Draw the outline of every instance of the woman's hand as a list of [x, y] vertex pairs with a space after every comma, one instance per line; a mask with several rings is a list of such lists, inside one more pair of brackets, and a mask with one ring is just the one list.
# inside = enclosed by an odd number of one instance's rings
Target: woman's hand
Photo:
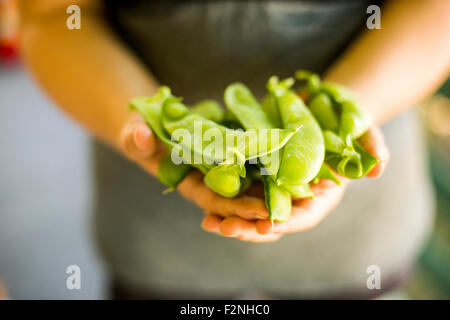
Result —
[[[193, 202], [206, 212], [212, 212], [224, 218], [229, 217], [240, 217], [248, 220], [261, 219], [267, 219], [269, 215], [264, 202], [263, 198], [247, 195], [243, 195], [233, 198], [225, 198], [215, 193], [207, 187], [203, 181], [203, 176], [198, 170], [192, 170], [184, 180], [178, 185], [178, 191], [187, 199]], [[131, 160], [138, 164], [151, 175], [156, 176], [159, 162], [163, 154], [165, 147], [156, 139], [151, 130], [146, 124], [143, 118], [137, 113], [132, 113], [121, 131], [119, 139], [119, 146], [123, 153]]]
[[[203, 176], [198, 170], [194, 170], [178, 185], [178, 191], [187, 199], [195, 203], [207, 213], [201, 225], [205, 230], [229, 237], [234, 237], [243, 241], [260, 242], [276, 241], [284, 234], [307, 230], [317, 225], [339, 204], [349, 180], [341, 177], [342, 185], [338, 186], [327, 180], [322, 180], [311, 186], [315, 195], [315, 199], [293, 199], [292, 213], [289, 221], [282, 223], [267, 221], [269, 214], [265, 206], [263, 192], [256, 186], [246, 193], [234, 198], [226, 198], [218, 195], [208, 188], [203, 181]], [[158, 165], [165, 147], [156, 139], [151, 130], [139, 114], [133, 112], [121, 131], [119, 145], [127, 157], [138, 164], [152, 175], [156, 176]], [[372, 127], [359, 141], [362, 146], [381, 161], [367, 176], [374, 178], [380, 176], [389, 158], [389, 152], [386, 146], [381, 131], [376, 127]]]
[[[288, 221], [283, 223], [276, 222], [272, 222], [268, 220], [249, 220], [236, 216], [224, 217], [212, 210], [203, 218], [202, 227], [207, 231], [230, 237], [234, 237], [243, 241], [258, 242], [274, 241], [280, 238], [283, 234], [304, 231], [314, 227], [324, 219], [339, 203], [350, 180], [340, 177], [342, 185], [338, 187], [334, 182], [327, 180], [322, 180], [311, 186], [315, 196], [314, 199], [293, 199], [292, 213]], [[373, 155], [382, 161], [371, 170], [367, 177], [375, 178], [381, 175], [389, 159], [389, 151], [384, 141], [384, 137], [378, 127], [372, 127], [359, 140], [360, 144]]]

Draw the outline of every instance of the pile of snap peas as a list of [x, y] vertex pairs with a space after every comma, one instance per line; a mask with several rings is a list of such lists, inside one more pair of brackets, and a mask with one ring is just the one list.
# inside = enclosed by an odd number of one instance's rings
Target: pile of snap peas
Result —
[[[364, 110], [353, 93], [343, 86], [329, 82], [322, 82], [318, 75], [303, 69], [294, 73], [299, 87], [293, 88], [296, 83], [294, 78], [279, 80], [275, 75], [267, 81], [267, 95], [259, 102], [247, 86], [241, 83], [229, 84], [224, 93], [225, 110], [216, 100], [203, 100], [189, 109], [182, 103], [182, 99], [174, 96], [169, 88], [164, 86], [152, 97], [137, 97], [131, 101], [131, 108], [138, 110], [154, 133], [167, 148], [158, 166], [158, 179], [170, 189], [175, 189], [193, 167], [204, 173], [204, 182], [213, 191], [224, 197], [236, 197], [254, 182], [261, 180], [264, 186], [265, 201], [270, 220], [286, 222], [291, 214], [292, 196], [299, 198], [314, 198], [310, 185], [321, 179], [330, 179], [340, 186], [340, 181], [334, 172], [351, 179], [363, 178], [380, 161], [358, 145], [357, 139], [371, 126], [371, 118]], [[214, 132], [215, 139], [206, 139], [204, 135], [195, 133], [200, 126], [203, 131]], [[216, 144], [217, 140], [235, 142], [231, 145]], [[262, 129], [269, 133], [262, 137], [258, 134]], [[174, 160], [173, 154], [179, 154], [178, 160]]]

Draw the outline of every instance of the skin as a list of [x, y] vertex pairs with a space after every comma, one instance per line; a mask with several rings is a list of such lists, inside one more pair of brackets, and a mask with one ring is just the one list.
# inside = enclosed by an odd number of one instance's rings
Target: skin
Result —
[[[134, 96], [155, 94], [158, 82], [130, 51], [118, 40], [101, 18], [100, 7], [95, 1], [77, 1], [27, 0], [20, 3], [22, 27], [21, 39], [23, 59], [40, 84], [66, 113], [78, 122], [96, 137], [102, 140], [141, 166], [151, 175], [156, 175], [158, 163], [163, 149], [144, 122], [137, 114], [128, 112], [126, 106]], [[377, 124], [385, 122], [432, 93], [448, 75], [450, 64], [450, 42], [442, 38], [450, 33], [450, 2], [442, 0], [394, 0], [382, 8], [382, 30], [366, 30], [334, 64], [326, 74], [325, 79], [345, 85], [355, 92], [364, 106], [373, 116]], [[220, 197], [206, 187], [199, 172], [194, 171], [178, 186], [178, 192], [195, 203], [207, 213], [202, 222], [204, 230], [245, 241], [258, 242], [276, 241], [284, 234], [306, 230], [315, 226], [327, 216], [339, 203], [345, 190], [344, 186], [338, 187], [326, 180], [312, 186], [316, 199], [294, 200], [291, 218], [284, 224], [267, 222], [268, 214], [260, 194], [250, 192], [233, 199]], [[389, 153], [379, 129], [374, 126], [359, 140], [363, 146], [382, 161], [368, 175], [373, 178], [380, 176], [389, 158]], [[65, 26], [67, 15], [64, 9], [71, 4], [79, 4], [82, 9], [82, 30], [67, 30]]]

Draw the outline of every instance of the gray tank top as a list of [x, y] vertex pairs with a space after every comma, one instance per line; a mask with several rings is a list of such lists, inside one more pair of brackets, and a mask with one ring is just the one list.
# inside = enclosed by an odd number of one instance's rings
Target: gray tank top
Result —
[[[379, 180], [362, 179], [351, 184], [341, 205], [317, 227], [305, 232], [285, 236], [277, 242], [268, 244], [247, 243], [206, 233], [199, 226], [204, 213], [193, 204], [186, 201], [176, 192], [162, 196], [163, 185], [136, 166], [103, 146], [96, 145], [94, 149], [97, 190], [96, 215], [97, 234], [103, 255], [118, 278], [138, 287], [147, 287], [162, 293], [234, 294], [243, 290], [262, 290], [269, 294], [286, 297], [328, 295], [348, 289], [366, 291], [367, 267], [374, 264], [380, 266], [384, 280], [401, 271], [413, 261], [430, 225], [431, 211], [428, 183], [424, 173], [421, 133], [416, 126], [413, 113], [397, 118], [384, 128], [392, 154], [392, 160], [386, 174]], [[298, 2], [262, 1], [179, 2], [174, 6], [139, 1], [110, 10], [109, 14], [117, 30], [147, 65], [160, 82], [170, 86], [189, 103], [205, 98], [221, 99], [225, 85], [237, 80], [246, 82], [259, 96], [269, 75], [289, 76], [299, 67], [323, 72], [365, 24], [367, 1]]]

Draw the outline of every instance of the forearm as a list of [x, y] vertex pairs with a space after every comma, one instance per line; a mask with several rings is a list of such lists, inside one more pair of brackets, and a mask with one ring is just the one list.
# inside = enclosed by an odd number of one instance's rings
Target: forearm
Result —
[[22, 28], [22, 50], [24, 60], [44, 88], [56, 101], [59, 106], [96, 136], [110, 144], [117, 147], [117, 137], [129, 114], [127, 107], [131, 98], [137, 95], [149, 95], [156, 90], [157, 83], [146, 70], [122, 44], [115, 38], [101, 18], [100, 12], [81, 6], [82, 14], [82, 28], [78, 30], [70, 30], [66, 28], [66, 20], [68, 16], [65, 12], [65, 7], [55, 9], [41, 17], [25, 16]]
[[338, 82], [349, 87], [357, 93], [361, 101], [378, 123], [385, 122], [405, 109], [429, 95], [447, 78], [450, 67], [450, 2], [442, 0], [394, 0], [381, 9], [381, 30], [367, 30], [342, 56], [330, 69], [327, 73], [326, 80]]

